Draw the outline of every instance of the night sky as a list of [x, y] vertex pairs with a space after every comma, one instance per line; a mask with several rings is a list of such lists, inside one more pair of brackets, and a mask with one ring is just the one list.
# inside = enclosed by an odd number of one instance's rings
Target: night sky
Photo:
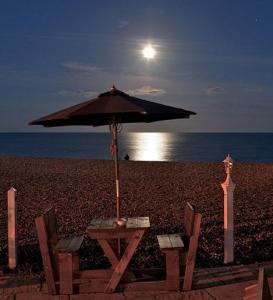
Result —
[[[194, 111], [198, 114], [187, 120], [164, 121], [152, 124], [123, 125], [124, 130], [137, 131], [223, 132], [273, 132], [273, 1], [232, 0], [198, 1], [191, 0], [153, 1], [86, 0], [34, 1], [10, 0], [1, 2], [0, 19], [0, 132], [67, 131], [94, 131], [99, 129], [84, 127], [71, 127], [52, 129], [45, 129], [39, 126], [29, 126], [28, 122], [39, 117], [74, 104], [96, 97], [100, 93], [109, 90], [113, 84], [119, 89], [137, 97]], [[155, 58], [148, 61], [142, 54], [142, 49], [148, 44], [152, 45], [156, 52]], [[98, 130], [107, 130], [106, 126]]]

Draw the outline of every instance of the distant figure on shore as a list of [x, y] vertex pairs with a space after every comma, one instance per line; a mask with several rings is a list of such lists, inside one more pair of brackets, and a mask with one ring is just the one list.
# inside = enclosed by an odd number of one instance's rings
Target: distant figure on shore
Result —
[[127, 153], [124, 157], [124, 160], [128, 160], [126, 161], [130, 160], [130, 158], [128, 154]]

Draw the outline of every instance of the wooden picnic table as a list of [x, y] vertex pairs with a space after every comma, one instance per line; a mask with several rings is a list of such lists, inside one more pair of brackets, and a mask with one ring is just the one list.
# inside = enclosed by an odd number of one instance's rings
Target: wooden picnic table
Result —
[[[150, 227], [149, 217], [133, 217], [131, 218], [127, 218], [124, 226], [119, 226], [116, 222], [116, 218], [106, 219], [92, 219], [89, 225], [86, 230], [86, 235], [92, 239], [96, 239], [102, 248], [105, 254], [109, 260], [112, 266], [112, 271], [110, 274], [110, 278], [104, 290], [105, 293], [111, 293], [115, 291], [126, 270], [135, 251], [140, 242], [143, 235], [146, 229]], [[127, 244], [123, 253], [121, 257], [117, 254], [114, 248], [112, 246], [110, 241], [114, 239], [124, 239]]]

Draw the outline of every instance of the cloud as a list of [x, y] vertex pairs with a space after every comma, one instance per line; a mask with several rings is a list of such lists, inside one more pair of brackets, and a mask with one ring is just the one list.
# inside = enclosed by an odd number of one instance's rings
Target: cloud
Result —
[[206, 89], [206, 93], [207, 95], [222, 94], [226, 91], [225, 90], [224, 88], [219, 86], [214, 86], [216, 87], [210, 87]]
[[249, 87], [245, 87], [244, 90], [245, 92], [250, 93], [255, 93], [259, 94], [265, 92], [265, 88], [261, 86], [247, 86]]
[[99, 93], [95, 91], [85, 90], [81, 90], [82, 89], [78, 90], [73, 90], [75, 91], [69, 90], [62, 90], [57, 93], [59, 95], [63, 96], [72, 97], [79, 96], [85, 98], [94, 98], [94, 97], [99, 95]]
[[156, 88], [149, 86], [142, 86], [142, 87], [135, 89], [131, 89], [127, 91], [127, 93], [133, 96], [143, 96], [147, 95], [154, 96], [159, 96], [165, 94], [166, 92], [165, 90]]
[[127, 27], [129, 25], [129, 21], [124, 19], [119, 19], [118, 22], [118, 28], [121, 29]]
[[62, 64], [65, 68], [75, 71], [86, 72], [91, 72], [100, 71], [101, 69], [99, 67], [87, 64], [85, 64], [77, 62], [66, 62]]

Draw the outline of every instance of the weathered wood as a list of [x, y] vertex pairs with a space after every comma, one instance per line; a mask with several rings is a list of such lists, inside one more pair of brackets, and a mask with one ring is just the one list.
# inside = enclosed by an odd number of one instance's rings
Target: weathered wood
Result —
[[79, 272], [79, 256], [74, 254], [73, 257], [73, 274]]
[[169, 291], [178, 291], [180, 288], [180, 276], [179, 257], [179, 251], [177, 248], [174, 252], [174, 250], [170, 250], [164, 251], [166, 255], [166, 277], [167, 287]]
[[181, 248], [181, 250], [184, 246], [184, 244], [180, 236], [181, 235], [175, 234], [169, 234], [167, 235], [157, 235], [158, 242], [161, 250], [168, 249], [172, 249]]
[[76, 236], [78, 237], [73, 237], [61, 239], [57, 244], [55, 248], [55, 251], [60, 252], [74, 252], [78, 251], [83, 241], [83, 236]]
[[149, 281], [143, 282], [138, 282], [122, 283], [121, 286], [124, 286], [124, 292], [141, 291], [167, 291], [168, 289], [167, 281], [165, 280], [163, 281], [153, 281], [147, 282]]
[[113, 273], [113, 270], [111, 269], [100, 269], [96, 270], [86, 270], [80, 271], [78, 276], [79, 278], [96, 279], [101, 279], [108, 278], [110, 279]]
[[110, 230], [102, 229], [101, 230], [99, 229], [94, 230], [92, 229], [87, 231], [86, 234], [89, 237], [93, 239], [100, 240], [117, 239], [121, 239], [126, 238], [130, 239], [130, 238], [135, 230], [129, 231], [131, 230], [126, 230], [126, 228], [122, 229], [118, 229], [116, 230], [108, 229]]
[[60, 252], [59, 254], [58, 252], [59, 270], [59, 274], [60, 290], [60, 294], [73, 294], [73, 255], [72, 253], [64, 252]]
[[248, 296], [254, 294], [256, 295], [257, 293], [257, 284], [254, 284], [245, 288], [245, 295]]
[[87, 230], [96, 229], [111, 229], [109, 228], [115, 229], [117, 227], [116, 220], [117, 219], [112, 218], [110, 219], [92, 219], [87, 229]]
[[52, 207], [51, 207], [43, 214], [44, 218], [44, 221], [46, 226], [48, 237], [49, 247], [50, 245], [51, 250], [54, 249], [57, 243], [57, 220], [55, 214], [55, 209]]
[[[86, 235], [93, 239], [97, 239], [109, 260], [112, 265], [112, 270], [105, 270], [107, 273], [97, 274], [95, 270], [94, 274], [90, 273], [93, 277], [98, 275], [104, 278], [109, 275], [108, 271], [112, 271], [110, 278], [111, 277], [104, 289], [104, 292], [111, 293], [115, 290], [121, 279], [123, 277], [127, 279], [132, 278], [132, 274], [128, 272], [125, 276], [126, 269], [137, 246], [144, 233], [145, 229], [150, 226], [149, 217], [140, 217], [136, 218], [128, 218], [124, 226], [117, 226], [116, 222], [116, 218], [108, 220], [96, 219], [92, 220], [86, 231]], [[125, 239], [128, 244], [120, 260], [118, 256], [114, 250], [114, 246], [109, 243], [115, 239]], [[96, 286], [95, 289], [101, 289]]]
[[9, 189], [7, 193], [8, 195], [8, 225], [8, 258], [9, 268], [11, 269], [15, 269], [17, 265], [17, 220], [16, 201], [15, 197], [16, 193], [16, 189], [12, 188], [10, 189]]
[[79, 260], [75, 253], [80, 247], [83, 240], [83, 236], [62, 239], [57, 243], [57, 222], [54, 209], [50, 208], [41, 216], [35, 219], [41, 252], [42, 256], [45, 275], [49, 293], [56, 294], [56, 281], [59, 277], [60, 283], [60, 294], [73, 294], [73, 273], [79, 271]]
[[[122, 229], [123, 227], [119, 228], [116, 222], [116, 218], [112, 218], [110, 219], [92, 219], [88, 227], [87, 226], [87, 231], [101, 229], [101, 230], [105, 229], [107, 230], [111, 229], [115, 230], [118, 229]], [[128, 218], [126, 221], [125, 226], [127, 229], [148, 228], [150, 227], [149, 217], [131, 217], [133, 218]]]
[[245, 288], [245, 295], [243, 299], [246, 300], [251, 300], [249, 299], [258, 300], [271, 300], [272, 298], [270, 291], [268, 280], [265, 272], [264, 268], [260, 268], [259, 270], [258, 283], [256, 284], [254, 284]]
[[264, 268], [260, 268], [259, 270], [259, 274], [257, 290], [257, 300], [270, 300], [272, 299], [269, 287], [268, 279], [267, 278]]
[[[90, 293], [103, 293], [106, 287], [109, 280], [110, 279], [94, 279], [84, 283], [80, 283], [79, 286], [79, 294]], [[93, 299], [91, 295], [89, 300]], [[103, 296], [100, 298], [103, 299]]]
[[171, 241], [170, 243], [169, 235], [165, 234], [167, 235], [157, 235], [157, 239], [161, 250], [162, 249], [172, 248]]
[[186, 206], [184, 212], [184, 225], [185, 231], [187, 236], [191, 236], [193, 234], [194, 218], [195, 211], [193, 206], [188, 202], [187, 201]]
[[190, 239], [189, 248], [186, 260], [186, 265], [184, 279], [183, 286], [183, 290], [188, 291], [186, 290], [191, 290], [192, 284], [193, 275], [195, 264], [196, 256], [197, 252], [199, 235], [200, 231], [201, 221], [202, 215], [199, 213], [195, 213], [194, 221], [193, 234]]
[[149, 217], [136, 217], [134, 218], [128, 218], [127, 222], [126, 223], [126, 228], [149, 228], [150, 226], [150, 224]]
[[59, 298], [59, 300], [70, 300], [70, 299], [69, 295], [60, 295]]
[[54, 276], [51, 259], [49, 249], [47, 231], [46, 226], [44, 221], [44, 217], [43, 215], [41, 216], [36, 218], [35, 220], [36, 226], [39, 242], [42, 259], [43, 263], [45, 276], [48, 288], [49, 293], [54, 294], [56, 294], [56, 288], [54, 280]]
[[105, 293], [110, 293], [114, 292], [117, 286], [127, 267], [139, 243], [144, 233], [144, 229], [140, 229], [133, 232], [131, 239], [128, 245], [125, 250], [123, 255], [115, 269], [113, 274], [110, 280], [105, 289]]

